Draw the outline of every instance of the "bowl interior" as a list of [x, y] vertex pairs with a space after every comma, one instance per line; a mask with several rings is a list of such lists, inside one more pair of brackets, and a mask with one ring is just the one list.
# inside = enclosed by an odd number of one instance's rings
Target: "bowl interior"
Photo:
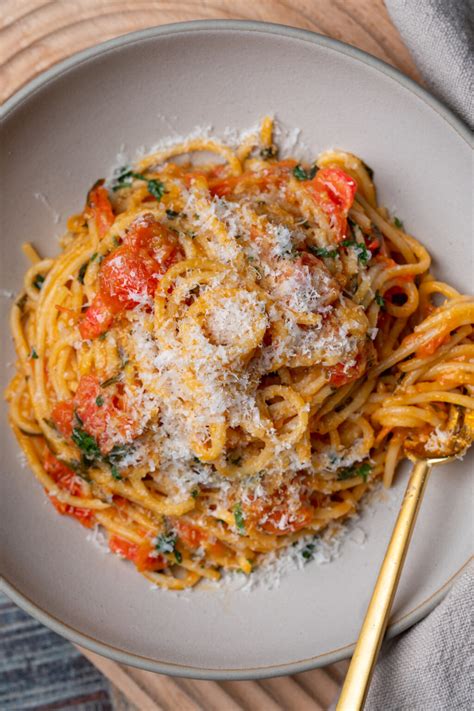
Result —
[[[219, 137], [227, 128], [248, 129], [270, 112], [288, 129], [300, 129], [309, 157], [332, 146], [358, 153], [374, 170], [381, 201], [403, 219], [407, 228], [427, 246], [433, 256], [435, 273], [463, 291], [472, 288], [472, 255], [469, 219], [470, 151], [464, 138], [428, 100], [359, 55], [296, 31], [239, 25], [210, 25], [156, 29], [119, 40], [71, 64], [35, 88], [7, 111], [1, 131], [3, 173], [1, 251], [1, 292], [19, 291], [27, 264], [19, 248], [23, 241], [32, 241], [43, 255], [55, 254], [68, 215], [81, 209], [86, 191], [95, 180], [163, 138], [185, 136], [200, 125]], [[256, 676], [326, 663], [342, 655], [356, 637], [396, 513], [404, 483], [400, 475], [395, 486], [358, 524], [365, 534], [346, 538], [337, 560], [325, 565], [312, 564], [283, 578], [278, 589], [222, 592], [200, 589], [181, 594], [150, 589], [150, 584], [115, 556], [104, 553], [87, 540], [86, 530], [56, 514], [30, 472], [21, 465], [17, 445], [3, 418], [2, 434], [1, 515], [1, 569], [7, 581], [26, 599], [50, 615], [48, 621], [92, 648], [98, 639], [123, 660], [168, 673]], [[462, 567], [471, 552], [471, 493], [468, 458], [435, 471], [422, 509], [393, 612], [399, 629], [427, 610], [427, 602]], [[14, 360], [7, 321], [11, 300], [1, 298], [3, 362]], [[2, 372], [4, 385], [12, 371]]]

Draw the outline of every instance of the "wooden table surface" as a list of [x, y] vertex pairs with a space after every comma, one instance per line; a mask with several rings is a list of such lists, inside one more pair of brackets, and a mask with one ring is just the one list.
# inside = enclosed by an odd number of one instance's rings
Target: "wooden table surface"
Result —
[[[195, 19], [248, 19], [274, 22], [315, 31], [342, 40], [386, 61], [420, 82], [414, 63], [390, 20], [382, 0], [52, 0], [0, 0], [0, 103], [6, 99], [30, 79], [52, 65], [76, 52], [111, 38], [136, 30], [156, 25]], [[298, 675], [254, 682], [213, 682], [175, 679], [127, 667], [86, 651], [81, 651], [112, 681], [122, 696], [117, 696], [117, 707], [145, 710], [162, 709], [169, 711], [237, 711], [242, 708], [248, 711], [321, 711], [328, 708], [336, 697], [347, 667], [346, 662]]]

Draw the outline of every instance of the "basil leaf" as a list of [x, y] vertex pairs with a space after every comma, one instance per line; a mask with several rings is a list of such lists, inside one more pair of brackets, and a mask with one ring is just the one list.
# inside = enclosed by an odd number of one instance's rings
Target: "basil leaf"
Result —
[[340, 481], [352, 478], [356, 476], [360, 476], [366, 483], [368, 476], [371, 471], [371, 466], [369, 463], [365, 463], [358, 467], [354, 466], [344, 469], [338, 473], [338, 480]]
[[33, 280], [33, 285], [37, 290], [41, 290], [43, 284], [45, 280], [45, 276], [41, 274], [37, 274]]
[[315, 176], [318, 170], [317, 164], [313, 165], [307, 172], [299, 163], [293, 170], [293, 174], [295, 178], [299, 181], [307, 181], [312, 180]]
[[309, 252], [318, 257], [329, 258], [336, 258], [338, 255], [338, 250], [336, 249], [330, 250], [324, 247], [315, 247], [310, 244], [307, 248]]
[[240, 535], [246, 535], [245, 522], [244, 515], [243, 515], [241, 503], [239, 502], [234, 506], [233, 510], [235, 523], [237, 528]]

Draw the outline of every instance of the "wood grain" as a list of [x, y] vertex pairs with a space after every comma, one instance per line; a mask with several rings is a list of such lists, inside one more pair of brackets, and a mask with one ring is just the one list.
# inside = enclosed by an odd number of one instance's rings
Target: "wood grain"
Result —
[[419, 81], [418, 74], [407, 50], [390, 20], [381, 0], [127, 0], [0, 0], [0, 102], [4, 100], [30, 79], [52, 65], [74, 53], [108, 39], [142, 28], [178, 21], [213, 18], [226, 19], [249, 19], [275, 22], [311, 30], [348, 42], [386, 61]]
[[346, 661], [328, 667], [288, 677], [281, 677], [258, 681], [233, 681], [219, 682], [172, 678], [122, 665], [81, 648], [82, 653], [112, 682], [119, 693], [117, 706], [124, 710], [130, 711], [135, 708], [143, 711], [326, 711], [337, 696], [348, 665]]
[[[0, 99], [1, 103], [33, 77], [64, 58], [95, 44], [132, 31], [156, 25], [195, 19], [247, 19], [276, 22], [315, 31], [345, 41], [395, 66], [416, 80], [420, 79], [409, 53], [389, 18], [382, 0], [66, 0], [0, 0]], [[218, 682], [177, 679], [127, 667], [85, 650], [80, 650], [116, 686], [116, 708], [167, 711], [321, 711], [328, 708], [336, 697], [347, 668], [347, 662], [289, 677], [247, 682], [236, 681]]]

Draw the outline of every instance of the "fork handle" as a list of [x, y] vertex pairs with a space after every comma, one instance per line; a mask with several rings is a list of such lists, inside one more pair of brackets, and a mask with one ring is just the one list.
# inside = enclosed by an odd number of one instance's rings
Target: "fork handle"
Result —
[[336, 709], [336, 711], [358, 711], [363, 709], [374, 668], [387, 625], [391, 608], [420, 506], [431, 469], [431, 465], [426, 461], [418, 460], [414, 464], [397, 519], [377, 580], [358, 639]]

